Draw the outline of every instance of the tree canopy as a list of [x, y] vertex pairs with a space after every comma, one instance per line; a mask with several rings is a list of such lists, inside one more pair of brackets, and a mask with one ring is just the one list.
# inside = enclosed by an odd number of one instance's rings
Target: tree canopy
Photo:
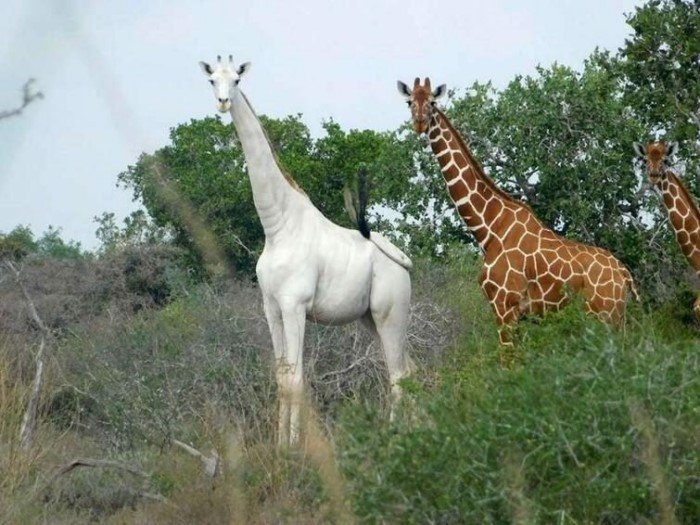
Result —
[[[532, 75], [514, 77], [502, 90], [487, 82], [476, 82], [465, 89], [454, 85], [445, 109], [491, 177], [506, 190], [529, 204], [543, 221], [562, 235], [608, 248], [629, 266], [642, 286], [660, 297], [679, 282], [688, 282], [684, 265], [657, 196], [644, 190], [645, 176], [633, 163], [632, 142], [658, 138], [680, 141], [679, 170], [692, 191], [697, 190], [700, 173], [700, 16], [697, 0], [652, 0], [626, 16], [632, 33], [617, 52], [594, 50], [579, 71], [559, 64], [538, 67]], [[324, 123], [324, 136], [314, 139], [299, 114], [279, 119], [260, 117], [280, 161], [321, 211], [333, 221], [350, 227], [342, 205], [342, 188], [351, 183], [362, 165], [368, 169], [371, 179], [372, 223], [401, 241], [409, 251], [439, 257], [454, 243], [474, 243], [458, 220], [427, 142], [404, 125], [393, 131], [345, 130], [333, 120]], [[216, 118], [194, 120], [171, 129], [170, 143], [149, 156], [145, 154], [119, 176], [120, 182], [143, 204], [157, 226], [173, 231], [173, 242], [195, 252], [185, 223], [158, 190], [157, 177], [151, 176], [154, 161], [177, 190], [211, 227], [229, 260], [241, 272], [251, 274], [263, 242], [262, 230], [255, 212], [243, 154], [232, 126]]]

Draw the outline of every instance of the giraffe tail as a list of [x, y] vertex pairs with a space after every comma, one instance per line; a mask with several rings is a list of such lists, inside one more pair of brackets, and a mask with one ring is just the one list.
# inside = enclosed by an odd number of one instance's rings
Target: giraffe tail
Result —
[[385, 255], [394, 262], [406, 269], [410, 270], [413, 266], [412, 262], [409, 257], [382, 235], [376, 232], [371, 233], [366, 218], [366, 213], [368, 200], [367, 181], [367, 170], [363, 167], [358, 171], [357, 191], [354, 195], [352, 190], [346, 186], [344, 190], [344, 201], [345, 207], [351, 219], [355, 222], [360, 233], [371, 242]]
[[370, 231], [366, 216], [367, 203], [368, 199], [367, 184], [367, 171], [363, 166], [358, 173], [357, 191], [354, 195], [350, 188], [346, 186], [344, 189], [344, 202], [346, 210], [351, 218], [356, 224], [359, 231], [366, 239], [370, 239]]
[[404, 268], [408, 270], [412, 269], [413, 265], [409, 257], [382, 235], [376, 232], [374, 232], [369, 240], [385, 255], [390, 259]]

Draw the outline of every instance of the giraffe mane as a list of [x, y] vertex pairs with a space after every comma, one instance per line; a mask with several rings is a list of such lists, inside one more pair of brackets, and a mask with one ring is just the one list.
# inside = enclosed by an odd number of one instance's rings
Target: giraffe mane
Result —
[[[581, 241], [560, 235], [550, 227], [543, 223], [528, 203], [518, 200], [504, 190], [497, 186], [493, 180], [486, 174], [479, 162], [475, 159], [462, 136], [442, 111], [436, 107], [436, 110], [443, 119], [450, 131], [456, 138], [461, 149], [473, 166], [479, 171], [483, 181], [493, 191], [499, 196], [507, 201], [528, 211], [539, 226], [550, 231], [559, 239], [572, 245], [582, 246], [588, 248], [594, 248], [598, 250], [607, 251], [603, 248], [595, 246], [591, 246]], [[698, 222], [700, 222], [700, 211], [694, 205], [693, 207], [698, 216]], [[681, 183], [684, 190], [687, 191]], [[689, 201], [694, 204], [694, 201]]]
[[694, 199], [685, 185], [677, 175], [671, 170], [667, 170], [666, 173], [669, 178], [675, 182], [689, 207], [695, 219], [700, 223], [700, 209], [699, 209], [695, 199]]
[[530, 211], [536, 220], [541, 223], [539, 219], [534, 213], [528, 204], [517, 199], [496, 185], [494, 181], [486, 174], [483, 168], [477, 160], [473, 156], [464, 139], [451, 122], [438, 107], [434, 108], [444, 121], [452, 134], [456, 139], [463, 153], [467, 156], [470, 163], [479, 171], [482, 178], [489, 188], [493, 191], [500, 197], [512, 203], [523, 207]]
[[307, 196], [306, 192], [304, 191], [292, 177], [283, 167], [280, 162], [276, 152], [267, 132], [265, 128], [260, 121], [258, 116], [253, 109], [252, 106], [244, 93], [240, 91], [243, 98], [253, 114], [260, 124], [264, 136], [270, 148], [274, 160], [278, 168], [284, 177], [293, 189], [305, 196]]

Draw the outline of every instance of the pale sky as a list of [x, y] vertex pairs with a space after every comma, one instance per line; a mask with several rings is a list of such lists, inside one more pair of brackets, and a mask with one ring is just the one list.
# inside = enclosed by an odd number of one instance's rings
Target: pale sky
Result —
[[217, 54], [233, 54], [235, 62], [252, 61], [252, 68], [240, 84], [258, 113], [278, 118], [299, 112], [316, 137], [321, 133], [321, 121], [332, 118], [345, 128], [392, 130], [408, 118], [408, 112], [394, 85], [398, 78], [410, 83], [415, 76], [430, 76], [434, 84], [445, 83], [452, 89], [490, 80], [500, 88], [517, 74], [532, 74], [537, 64], [548, 66], [555, 61], [578, 69], [596, 46], [616, 52], [630, 32], [623, 16], [641, 2], [630, 0], [458, 0], [288, 1], [145, 0], [132, 1], [40, 0], [2, 0], [0, 31], [0, 110], [14, 108], [21, 100], [21, 85], [31, 76], [46, 98], [31, 105], [22, 116], [0, 121], [0, 231], [7, 232], [18, 224], [29, 224], [37, 235], [51, 225], [62, 227], [64, 238], [80, 241], [87, 249], [96, 247], [94, 216], [106, 211], [115, 212], [120, 220], [136, 207], [128, 191], [116, 188], [116, 177], [144, 151], [151, 152], [167, 142], [170, 127], [216, 113], [213, 94], [197, 64], [198, 60], [214, 61]]

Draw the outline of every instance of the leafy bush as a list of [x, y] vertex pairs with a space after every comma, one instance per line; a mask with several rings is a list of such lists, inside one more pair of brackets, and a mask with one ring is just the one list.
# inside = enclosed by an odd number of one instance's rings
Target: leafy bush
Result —
[[[575, 308], [569, 308], [542, 321], [521, 326], [522, 343], [513, 370], [503, 370], [494, 365], [498, 349], [487, 339], [474, 338], [454, 351], [459, 355], [440, 370], [441, 386], [416, 390], [402, 418], [390, 424], [370, 405], [358, 405], [343, 416], [340, 460], [354, 490], [356, 515], [366, 522], [494, 523], [525, 519], [530, 522], [571, 522], [628, 523], [648, 519], [659, 522], [671, 509], [681, 521], [693, 522], [700, 514], [700, 497], [697, 434], [700, 429], [697, 343], [691, 333], [665, 319], [651, 319], [642, 313], [632, 318], [626, 335], [613, 332]], [[483, 367], [483, 352], [492, 353], [492, 362]]]

